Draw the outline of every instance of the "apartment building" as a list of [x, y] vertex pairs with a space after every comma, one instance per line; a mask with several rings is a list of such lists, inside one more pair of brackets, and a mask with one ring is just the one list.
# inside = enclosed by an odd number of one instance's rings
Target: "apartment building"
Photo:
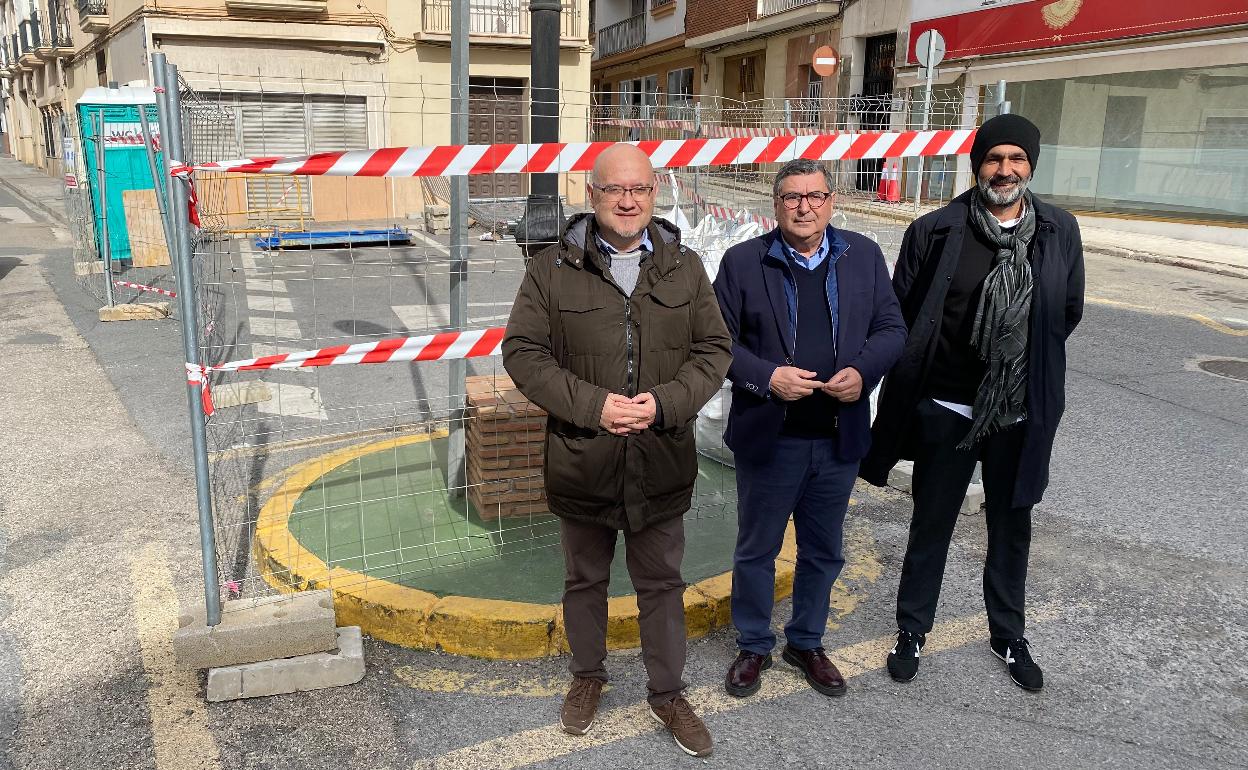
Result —
[[600, 105], [613, 107], [612, 113], [628, 118], [654, 117], [687, 118], [695, 98], [701, 91], [696, 77], [699, 61], [697, 52], [686, 47], [685, 31], [687, 0], [591, 0], [595, 25], [594, 53], [592, 64], [593, 91], [598, 95]]
[[[12, 151], [19, 159], [57, 175], [63, 133], [73, 135], [73, 106], [88, 87], [110, 84], [150, 84], [151, 53], [164, 52], [194, 90], [209, 102], [223, 104], [233, 117], [235, 146], [245, 155], [282, 155], [383, 146], [442, 144], [450, 142], [450, 68], [451, 0], [419, 0], [401, 4], [386, 0], [183, 0], [175, 6], [159, 5], [153, 0], [0, 0], [0, 73], [8, 87], [6, 122]], [[529, 0], [472, 0], [467, 13], [470, 36], [470, 143], [528, 142], [531, 41]], [[561, 113], [561, 135], [570, 142], [587, 138], [590, 56], [587, 0], [564, 0], [559, 41], [560, 83], [571, 95]], [[371, 195], [394, 211], [407, 205], [382, 180], [354, 180], [348, 195], [341, 179], [314, 178], [294, 193], [297, 206], [317, 218], [332, 218], [336, 212], [326, 210], [329, 201], [350, 201], [357, 209], [366, 208]], [[526, 194], [526, 178], [474, 178], [474, 195]], [[244, 196], [252, 207], [273, 192], [274, 181], [254, 180]]]

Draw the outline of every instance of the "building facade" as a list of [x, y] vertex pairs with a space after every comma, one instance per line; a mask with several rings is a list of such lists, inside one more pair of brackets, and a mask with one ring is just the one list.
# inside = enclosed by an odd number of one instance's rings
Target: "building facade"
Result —
[[[245, 155], [296, 155], [329, 150], [450, 143], [450, 0], [418, 0], [415, 6], [377, 0], [186, 0], [171, 8], [148, 0], [0, 0], [0, 73], [7, 87], [5, 119], [11, 152], [22, 161], [59, 176], [64, 135], [75, 136], [74, 105], [88, 87], [112, 84], [150, 85], [152, 52], [164, 52], [199, 97], [233, 115], [233, 149]], [[475, 0], [469, 5], [470, 143], [526, 142], [529, 134], [530, 12], [528, 0]], [[232, 204], [257, 209], [274, 196], [316, 219], [358, 218], [360, 212], [416, 210], [429, 188], [416, 183], [397, 188], [388, 180], [312, 178], [291, 190], [289, 183], [271, 179], [248, 180], [245, 191], [231, 190]], [[566, 0], [561, 16], [559, 79], [571, 96], [561, 114], [561, 136], [567, 141], [585, 140], [588, 130], [589, 48], [586, 0]], [[474, 178], [474, 195], [525, 195], [525, 178]], [[198, 147], [200, 159], [223, 149]], [[349, 218], [341, 208], [348, 203], [356, 209]]]
[[980, 0], [914, 0], [898, 70], [913, 83], [917, 63], [913, 43], [924, 30], [935, 29], [945, 37], [948, 48], [940, 79], [980, 90], [1004, 79], [1011, 110], [1031, 118], [1041, 128], [1044, 145], [1032, 188], [1060, 205], [1121, 228], [1186, 237], [1196, 231], [1211, 239], [1248, 244], [1248, 105], [1248, 5], [1242, 0], [1185, 0], [1179, 3], [1073, 0], [997, 0], [986, 7]]

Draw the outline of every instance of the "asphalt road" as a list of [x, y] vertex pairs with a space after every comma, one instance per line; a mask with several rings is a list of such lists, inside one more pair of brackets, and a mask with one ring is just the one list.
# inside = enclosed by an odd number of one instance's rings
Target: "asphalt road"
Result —
[[[1243, 514], [1248, 493], [1248, 383], [1207, 374], [1196, 364], [1206, 357], [1248, 358], [1248, 282], [1103, 257], [1089, 257], [1089, 306], [1069, 348], [1068, 411], [1055, 448], [1052, 486], [1035, 514], [1027, 633], [1047, 678], [1043, 694], [1014, 688], [987, 647], [979, 579], [985, 538], [981, 516], [963, 517], [955, 536], [937, 622], [918, 680], [899, 686], [881, 671], [894, 627], [892, 605], [905, 537], [909, 500], [900, 494], [862, 489], [850, 516], [864, 543], [853, 556], [863, 569], [824, 641], [851, 676], [848, 696], [831, 700], [811, 691], [782, 663], [767, 673], [764, 691], [745, 701], [724, 697], [719, 682], [735, 651], [727, 631], [690, 644], [687, 679], [717, 741], [713, 758], [692, 761], [655, 730], [642, 710], [645, 677], [635, 650], [612, 655], [602, 723], [587, 739], [564, 738], [554, 728], [567, 661], [489, 662], [366, 642], [368, 676], [354, 687], [208, 706], [201, 699], [202, 678], [173, 673], [168, 648], [178, 608], [197, 601], [198, 568], [180, 344], [174, 322], [100, 323], [69, 269], [68, 240], [49, 237], [50, 225], [11, 215], [16, 203], [0, 192], [0, 502], [0, 768], [345, 768], [484, 767], [599, 768], [812, 766], [1223, 768], [1248, 765], [1248, 525]], [[319, 317], [377, 324], [387, 331], [412, 327], [371, 307], [345, 315], [345, 301], [317, 293]], [[367, 385], [416, 403], [419, 386], [408, 373]], [[323, 432], [350, 393], [332, 381], [318, 383], [330, 418], [309, 429]], [[305, 332], [307, 297], [297, 286], [290, 293], [301, 337], [328, 340], [332, 333]], [[289, 436], [313, 417], [263, 415]], [[501, 282], [471, 301], [496, 303], [506, 292]]]

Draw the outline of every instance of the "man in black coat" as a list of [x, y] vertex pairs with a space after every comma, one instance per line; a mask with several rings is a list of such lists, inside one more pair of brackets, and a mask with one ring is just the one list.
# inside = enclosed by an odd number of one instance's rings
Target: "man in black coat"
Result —
[[1031, 533], [1031, 512], [1046, 488], [1053, 439], [1064, 408], [1065, 342], [1083, 315], [1084, 266], [1079, 228], [1074, 216], [1042, 201], [1027, 190], [1040, 148], [1040, 130], [1022, 116], [1006, 114], [990, 119], [979, 129], [970, 154], [977, 187], [912, 223], [905, 234], [893, 282], [909, 332], [904, 354], [885, 380], [869, 453], [859, 472], [869, 483], [885, 486], [890, 469], [903, 457], [914, 461], [912, 488], [914, 506], [897, 601], [898, 640], [886, 663], [894, 680], [909, 681], [917, 674], [920, 652], [933, 625], [949, 544], [977, 460], [982, 463], [988, 545], [983, 581], [992, 652], [1006, 662], [1011, 679], [1032, 692], [1043, 687], [1042, 669], [1032, 660], [1024, 634], [1025, 585]]

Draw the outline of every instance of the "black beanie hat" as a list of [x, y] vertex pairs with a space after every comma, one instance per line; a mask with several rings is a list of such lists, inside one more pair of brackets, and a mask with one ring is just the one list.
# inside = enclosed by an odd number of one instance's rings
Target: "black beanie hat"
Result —
[[977, 132], [970, 154], [973, 171], [977, 176], [985, 156], [993, 147], [1004, 144], [1014, 145], [1023, 149], [1026, 154], [1033, 169], [1036, 165], [1040, 147], [1040, 131], [1031, 121], [1017, 114], [1007, 113], [994, 117], [983, 123]]

